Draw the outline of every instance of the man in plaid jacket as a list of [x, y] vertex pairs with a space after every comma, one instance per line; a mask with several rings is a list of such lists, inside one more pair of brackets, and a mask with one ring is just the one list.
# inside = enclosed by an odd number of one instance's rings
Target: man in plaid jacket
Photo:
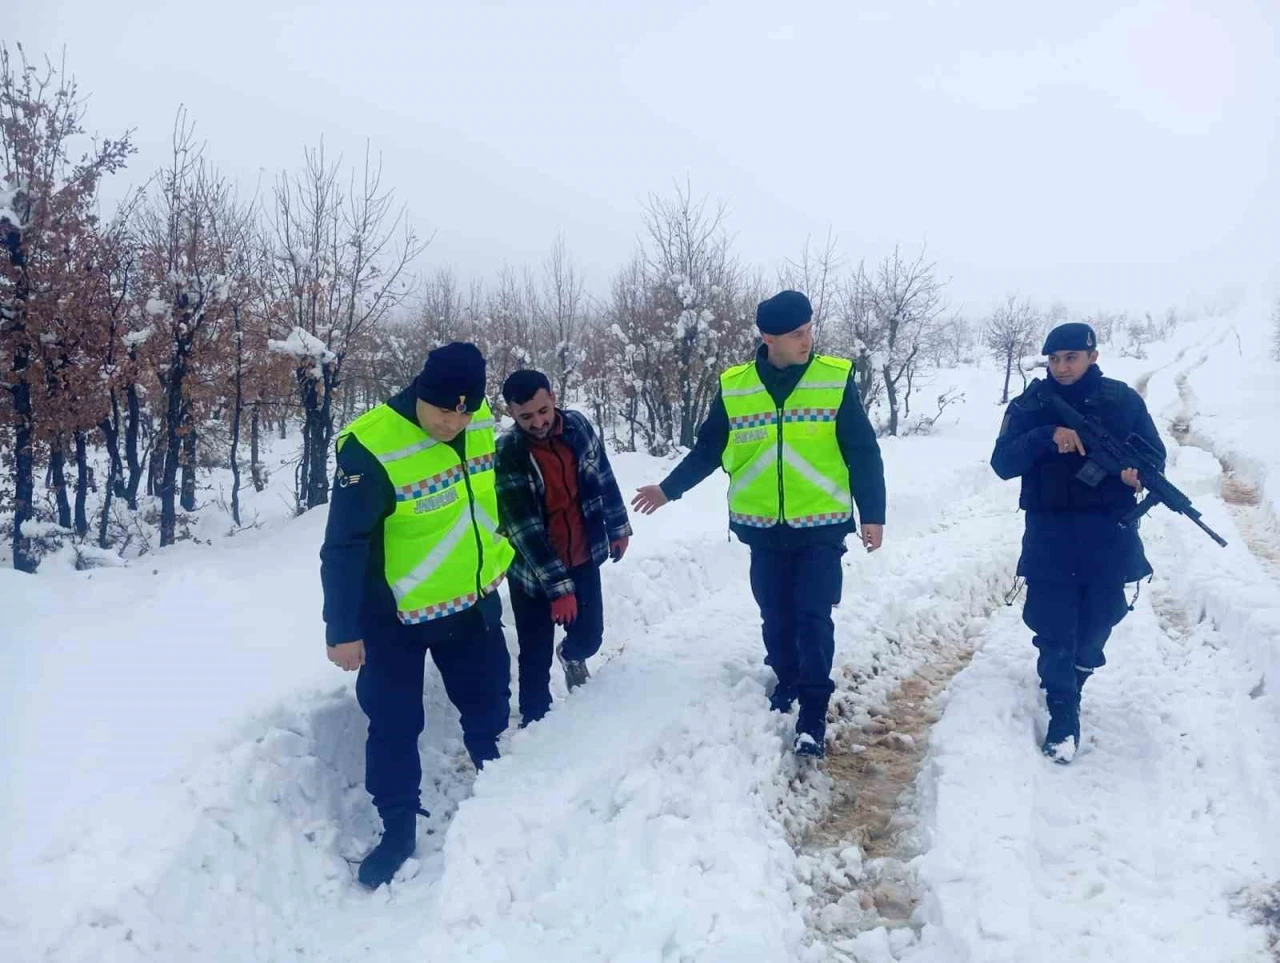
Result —
[[566, 627], [565, 639], [554, 651], [562, 663], [568, 688], [573, 689], [589, 679], [586, 660], [598, 652], [604, 635], [600, 567], [608, 557], [619, 562], [627, 549], [631, 532], [627, 511], [600, 437], [583, 414], [559, 409], [547, 377], [538, 371], [523, 370], [513, 373], [504, 384], [503, 395], [516, 425], [498, 439], [496, 473], [500, 529], [517, 551], [507, 578], [519, 642], [519, 705], [524, 726], [543, 717], [551, 706], [550, 673], [556, 624]]

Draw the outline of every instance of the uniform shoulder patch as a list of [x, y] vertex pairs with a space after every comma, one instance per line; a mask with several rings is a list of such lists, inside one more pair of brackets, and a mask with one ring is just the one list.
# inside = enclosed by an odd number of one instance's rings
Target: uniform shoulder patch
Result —
[[1113, 403], [1123, 401], [1133, 389], [1127, 383], [1114, 379], [1103, 377], [1100, 383], [1099, 394], [1104, 401]]

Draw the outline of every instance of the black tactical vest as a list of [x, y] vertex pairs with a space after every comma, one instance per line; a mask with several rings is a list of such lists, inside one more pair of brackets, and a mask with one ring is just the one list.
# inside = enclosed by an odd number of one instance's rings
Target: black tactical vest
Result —
[[[1075, 477], [1087, 460], [1076, 452], [1064, 454], [1055, 451], [1038, 461], [1031, 471], [1022, 476], [1020, 507], [1028, 511], [1084, 511], [1119, 512], [1131, 507], [1135, 499], [1135, 491], [1115, 476], [1108, 476], [1093, 489]], [[1130, 403], [1130, 390], [1124, 382], [1102, 377], [1081, 400], [1071, 399], [1074, 406], [1085, 416], [1099, 419], [1112, 434], [1123, 441], [1135, 430], [1140, 416], [1140, 406]], [[1058, 425], [1060, 421], [1049, 407], [1037, 405], [1033, 398], [1018, 401], [1037, 426]], [[1058, 390], [1051, 384], [1045, 386], [1046, 390]]]

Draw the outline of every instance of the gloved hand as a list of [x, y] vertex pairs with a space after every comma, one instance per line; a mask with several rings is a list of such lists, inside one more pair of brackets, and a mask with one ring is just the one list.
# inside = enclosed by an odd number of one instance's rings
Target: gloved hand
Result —
[[615, 540], [610, 543], [610, 556], [614, 562], [621, 561], [626, 552], [629, 545], [629, 536], [624, 536]]
[[570, 625], [575, 621], [578, 613], [578, 607], [575, 593], [570, 593], [555, 599], [551, 601], [551, 611], [553, 622], [560, 625]]

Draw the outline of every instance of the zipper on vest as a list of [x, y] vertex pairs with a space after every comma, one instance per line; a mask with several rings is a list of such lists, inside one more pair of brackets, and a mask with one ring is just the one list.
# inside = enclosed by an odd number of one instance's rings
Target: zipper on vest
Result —
[[778, 524], [785, 524], [785, 498], [783, 484], [783, 428], [784, 424], [783, 417], [783, 408], [780, 404], [776, 409], [778, 443], [777, 448], [777, 486], [779, 503], [778, 516]]
[[468, 504], [473, 532], [477, 549], [477, 566], [475, 574], [475, 582], [477, 590], [477, 599], [483, 597], [482, 575], [484, 560], [484, 550], [475, 510], [475, 499], [470, 480], [464, 445], [463, 464], [462, 463], [464, 482], [468, 497]]

